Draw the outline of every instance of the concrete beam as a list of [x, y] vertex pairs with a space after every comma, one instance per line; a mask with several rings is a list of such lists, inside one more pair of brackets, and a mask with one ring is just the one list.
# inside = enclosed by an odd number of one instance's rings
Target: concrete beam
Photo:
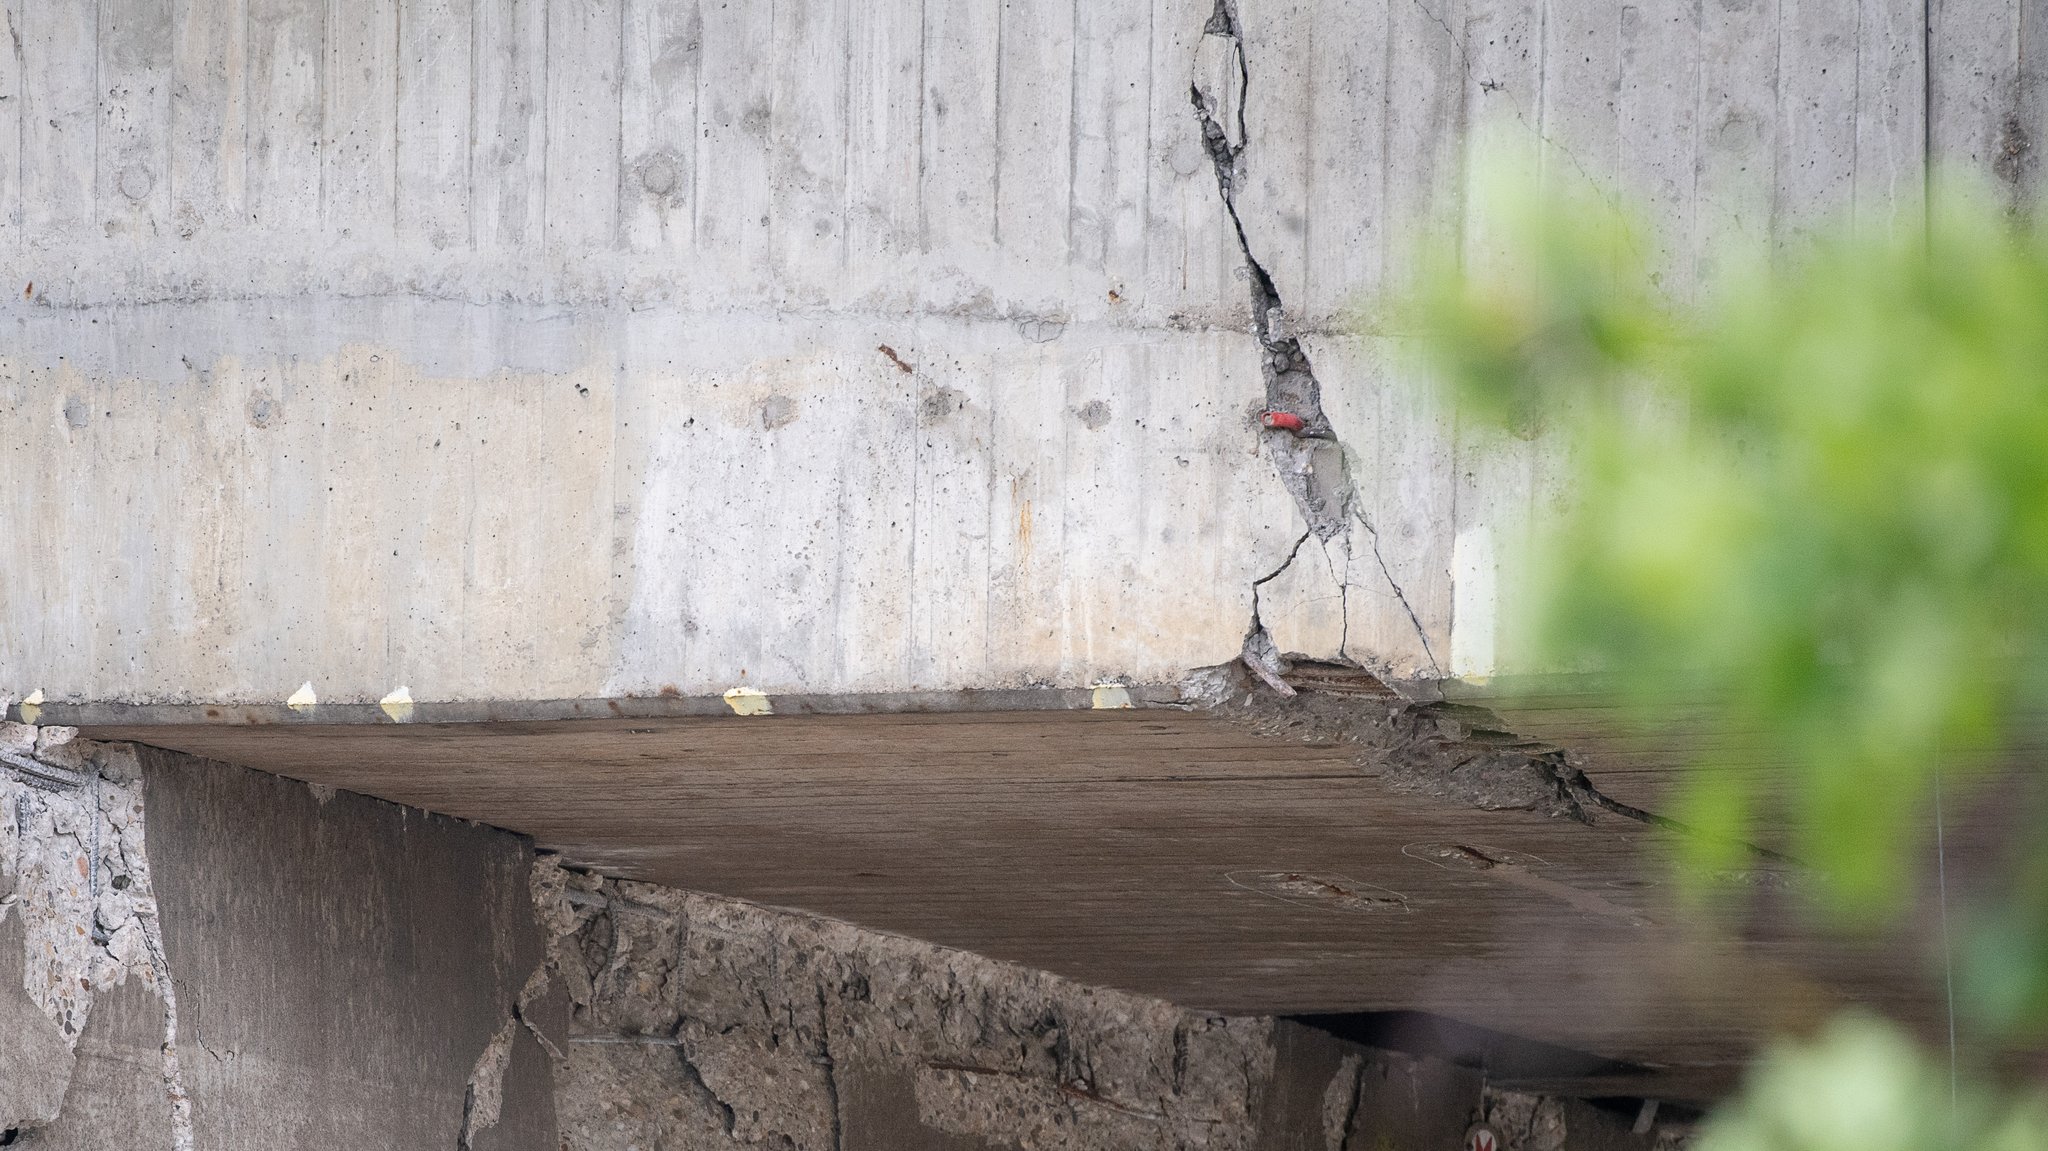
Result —
[[[1208, 1013], [823, 918], [565, 868], [504, 831], [176, 753], [65, 739], [58, 731], [21, 754], [46, 774], [0, 764], [0, 1022], [0, 1130], [8, 1144], [43, 1150], [111, 1147], [252, 1151], [308, 1141], [397, 1148], [604, 1151], [729, 1141], [823, 1151], [1004, 1148], [1339, 1148], [1359, 1140], [1404, 1151], [1451, 1146], [1473, 1120], [1499, 1123], [1508, 1148], [1549, 1151], [1565, 1130], [1565, 1103], [1485, 1090], [1477, 1073], [1429, 1058], [1379, 1051], [1268, 1017]], [[1569, 1122], [1575, 1140], [1613, 1125], [1591, 1114]], [[1655, 1135], [1615, 1145], [1648, 1150]], [[80, 777], [52, 790], [52, 772]]]
[[[1537, 143], [1542, 180], [1584, 180], [1650, 204], [1667, 288], [1684, 298], [1711, 274], [1719, 235], [1779, 244], [1847, 205], [1872, 227], [1907, 226], [1930, 152], [2028, 189], [2036, 97], [2008, 16], [1895, 4], [1847, 32], [1817, 10], [1592, 4], [1546, 20], [1520, 0], [1472, 0], [1453, 14], [1402, 1], [1236, 9], [1200, 0], [934, 13], [909, 0], [688, 15], [624, 0], [546, 17], [515, 6], [462, 21], [417, 0], [391, 0], [333, 20], [316, 6], [267, 6], [260, 23], [128, 0], [93, 9], [44, 3], [10, 21], [21, 51], [0, 73], [0, 168], [0, 329], [10, 333], [1, 371], [0, 693], [73, 702], [276, 704], [310, 681], [323, 701], [512, 701], [657, 695], [898, 693], [1169, 682], [1254, 648], [1360, 660], [1398, 677], [1530, 670], [1495, 624], [1521, 584], [1529, 523], [1567, 496], [1549, 445], [1475, 439], [1430, 401], [1381, 305], [1401, 283], [1414, 231], [1458, 242], [1475, 268], [1499, 257], [1469, 212], [1470, 130], [1489, 124]], [[1308, 439], [1260, 423], [1273, 407], [1299, 408]]]

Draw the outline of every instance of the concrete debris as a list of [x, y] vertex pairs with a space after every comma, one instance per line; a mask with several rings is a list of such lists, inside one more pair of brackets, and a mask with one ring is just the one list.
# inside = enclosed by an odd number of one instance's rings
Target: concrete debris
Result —
[[1322, 1116], [1324, 1140], [1327, 1151], [1343, 1151], [1347, 1136], [1355, 1125], [1357, 1108], [1362, 1094], [1360, 1081], [1361, 1061], [1357, 1055], [1347, 1055], [1342, 1060], [1337, 1071], [1332, 1077], [1324, 1093]]
[[1654, 1124], [1644, 1130], [1636, 1130], [1629, 1117], [1617, 1111], [1602, 1110], [1582, 1100], [1487, 1089], [1482, 1107], [1485, 1123], [1499, 1137], [1501, 1151], [1565, 1151], [1566, 1147], [1586, 1149], [1625, 1148], [1649, 1151], [1682, 1151], [1693, 1143], [1693, 1124], [1686, 1122]]
[[1489, 1092], [1486, 1101], [1486, 1122], [1503, 1141], [1503, 1151], [1563, 1151], [1566, 1146], [1567, 1124], [1563, 1106], [1557, 1099], [1512, 1092]]
[[[1614, 1127], [1604, 1113], [1535, 1096], [1482, 1093], [1479, 1073], [1450, 1064], [1351, 1044], [1290, 1021], [1204, 1013], [810, 915], [584, 873], [542, 857], [535, 868], [536, 911], [550, 938], [547, 967], [570, 992], [571, 1021], [566, 1053], [555, 1052], [556, 1112], [565, 1151], [739, 1144], [805, 1151], [839, 1151], [848, 1142], [918, 1149], [981, 1146], [1050, 1151], [1210, 1148], [1451, 1146], [1470, 1123], [1487, 1118], [1511, 1137], [1510, 1151], [1559, 1151], [1567, 1125], [1574, 1139]], [[1652, 1141], [1637, 1137], [1588, 1145], [1648, 1151]]]
[[[164, 1007], [160, 1070], [173, 1148], [186, 1151], [192, 1146], [190, 1103], [179, 1061], [175, 991], [166, 957], [145, 844], [141, 769], [133, 746], [77, 740], [74, 729], [0, 722], [0, 881], [12, 885], [0, 907], [0, 921], [13, 909], [22, 917], [22, 990], [62, 1040], [63, 1081], [97, 994], [134, 977], [156, 994]], [[57, 1097], [0, 1118], [0, 1128], [29, 1129], [52, 1122], [62, 1099]]]
[[1136, 996], [1074, 984], [1052, 975], [805, 915], [555, 868], [535, 885], [541, 919], [554, 938], [550, 953], [572, 1000], [571, 1037], [556, 1101], [566, 1147], [589, 1151], [720, 1141], [824, 1151], [839, 1148], [848, 1114], [897, 1113], [928, 1130], [1025, 1148], [1250, 1147], [1259, 1092], [1271, 1070], [1270, 1020], [1208, 1016]]
[[515, 1016], [506, 1020], [494, 1034], [479, 1057], [466, 1085], [461, 1127], [458, 1137], [459, 1151], [471, 1151], [478, 1132], [498, 1125], [503, 1103], [503, 1081], [511, 1060], [512, 1046], [521, 1025]]
[[1432, 699], [1410, 700], [1360, 667], [1275, 655], [1259, 681], [1279, 680], [1287, 691], [1266, 690], [1233, 666], [1205, 669], [1191, 680], [1186, 694], [1214, 713], [1239, 718], [1261, 733], [1284, 739], [1345, 745], [1358, 765], [1380, 775], [1395, 789], [1448, 798], [1484, 810], [1523, 810], [1592, 824], [1604, 813], [1648, 823], [1669, 824], [1658, 816], [1618, 802], [1601, 793], [1565, 750], [1511, 733], [1497, 716], [1483, 708]]

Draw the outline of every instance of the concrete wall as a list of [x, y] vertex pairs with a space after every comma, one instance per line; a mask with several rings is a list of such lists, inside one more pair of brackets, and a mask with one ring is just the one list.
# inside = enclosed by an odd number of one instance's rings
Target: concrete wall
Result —
[[[1235, 14], [1202, 0], [718, 4], [681, 0], [0, 0], [0, 313], [0, 691], [74, 700], [278, 701], [308, 679], [325, 699], [535, 699], [681, 691], [849, 692], [1174, 678], [1237, 655], [1252, 619], [1253, 585], [1318, 528], [1259, 604], [1277, 646], [1424, 673], [1514, 665], [1495, 643], [1496, 587], [1510, 586], [1528, 516], [1565, 495], [1541, 443], [1479, 443], [1419, 392], [1375, 306], [1402, 274], [1411, 230], [1456, 237], [1482, 266], [1492, 242], [1467, 219], [1468, 128], [1485, 123], [1543, 143], [1540, 179], [1593, 181], [1649, 203], [1670, 228], [1655, 256], [1672, 291], [1685, 296], [1725, 231], [1781, 243], [1838, 209], [1878, 227], [1910, 226], [1928, 150], [2031, 196], [2043, 101], [2021, 0], [1935, 3], [1930, 31], [1919, 0], [1244, 0]], [[1277, 333], [1252, 323], [1255, 259], [1341, 449], [1324, 453], [1323, 482], [1349, 491], [1319, 512], [1301, 502], [1302, 445], [1257, 428]], [[1227, 162], [1207, 146], [1190, 88], [1226, 132]]]
[[0, 775], [0, 1019], [12, 1023], [0, 1048], [0, 1129], [15, 1129], [18, 1146], [41, 1148], [230, 1149], [349, 1144], [418, 1147], [556, 1151], [550, 1069], [540, 1035], [563, 1027], [562, 1003], [521, 994], [544, 954], [528, 884], [530, 848], [503, 832], [229, 766], [129, 746], [44, 739], [42, 749], [20, 751], [21, 725], [6, 725], [11, 754]]

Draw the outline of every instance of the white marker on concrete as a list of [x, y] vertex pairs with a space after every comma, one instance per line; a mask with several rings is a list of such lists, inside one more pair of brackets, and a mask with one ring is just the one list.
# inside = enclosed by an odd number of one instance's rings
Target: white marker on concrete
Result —
[[307, 681], [286, 700], [287, 706], [292, 710], [303, 713], [312, 710], [317, 704], [317, 697], [311, 682]]
[[37, 724], [42, 704], [46, 701], [42, 689], [37, 688], [21, 701], [19, 707], [21, 722], [32, 726]]
[[726, 691], [723, 696], [728, 705], [737, 716], [773, 715], [772, 703], [765, 693], [756, 689], [745, 687], [735, 687]]
[[413, 715], [414, 703], [407, 686], [401, 685], [380, 700], [380, 708], [395, 722], [403, 723], [409, 721]]
[[1092, 708], [1097, 710], [1110, 709], [1129, 709], [1135, 706], [1125, 685], [1107, 682], [1092, 684]]

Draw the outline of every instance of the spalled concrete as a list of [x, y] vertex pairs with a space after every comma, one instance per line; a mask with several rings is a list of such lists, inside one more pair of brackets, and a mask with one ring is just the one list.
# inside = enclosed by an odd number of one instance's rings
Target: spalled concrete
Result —
[[1411, 1151], [1458, 1146], [1473, 1122], [1494, 1123], [1505, 1151], [1559, 1151], [1565, 1137], [1619, 1149], [1675, 1146], [1683, 1133], [1668, 1127], [1636, 1136], [1597, 1111], [1545, 1098], [1490, 1092], [1479, 1073], [1435, 1060], [1364, 1048], [1285, 1020], [1210, 1015], [824, 919], [664, 888], [563, 871], [536, 886], [557, 936], [551, 960], [573, 1003], [566, 1060], [558, 1065], [562, 1135], [570, 1151], [704, 1145], [781, 1146], [799, 1151], [1208, 1148], [1253, 1151], [1334, 1151], [1358, 1147]]
[[[45, 775], [77, 775], [80, 791], [45, 791], [12, 761], [0, 773], [9, 813], [7, 919], [0, 923], [0, 1014], [11, 1041], [0, 1049], [0, 1097], [12, 1143], [33, 1148], [247, 1149], [330, 1142], [405, 1148], [618, 1150], [722, 1146], [1030, 1151], [1200, 1147], [1271, 1151], [1450, 1146], [1475, 1119], [1521, 1115], [1474, 1072], [1427, 1058], [1373, 1050], [1285, 1020], [1201, 1012], [823, 918], [563, 868], [502, 831], [187, 756], [11, 727], [9, 737]], [[163, 957], [118, 969], [121, 929], [155, 915]], [[95, 855], [89, 825], [51, 808], [90, 793], [96, 779], [106, 823]], [[1521, 1126], [1593, 1131], [1602, 1119], [1590, 1113]], [[1649, 1149], [1655, 1136], [1614, 1146]]]
[[[21, 1039], [21, 1069], [0, 1092], [0, 1128], [25, 1129], [45, 1126], [56, 1119], [97, 1002], [133, 979], [150, 992], [155, 1017], [144, 1024], [153, 1056], [136, 1061], [155, 1070], [143, 1077], [142, 1100], [152, 1101], [173, 1151], [188, 1151], [193, 1146], [190, 1105], [178, 1039], [178, 1010], [144, 836], [143, 779], [133, 747], [78, 741], [72, 729], [0, 723], [0, 882], [12, 887], [0, 899], [0, 927], [12, 910], [19, 920], [18, 980], [0, 986], [0, 1011], [12, 1016]], [[27, 1003], [11, 996], [18, 986]]]
[[[68, 739], [48, 728], [0, 767], [0, 873], [11, 877], [15, 926], [0, 924], [0, 945], [20, 940], [0, 962], [0, 1015], [23, 1021], [0, 1055], [0, 1118], [24, 1147], [251, 1148], [323, 1143], [448, 1148], [469, 1125], [466, 1148], [553, 1148], [548, 1060], [534, 1035], [561, 1020], [517, 995], [542, 958], [527, 885], [528, 848], [515, 836], [176, 754]], [[488, 1071], [489, 1116], [465, 1114], [465, 1094], [480, 1067]], [[507, 1018], [532, 1023], [499, 1042]]]
[[1263, 662], [1248, 654], [1241, 662], [1202, 670], [1191, 676], [1186, 691], [1195, 705], [1273, 738], [1341, 747], [1361, 769], [1381, 777], [1394, 789], [1450, 799], [1485, 811], [1528, 811], [1589, 824], [1606, 815], [1674, 827], [1668, 818], [1617, 801], [1603, 794], [1564, 748], [1517, 735], [1496, 715], [1482, 706], [1429, 697], [1410, 699], [1370, 672], [1357, 666], [1291, 658], [1270, 651]]
[[[876, 1129], [847, 1135], [848, 1111], [893, 1111], [891, 1126], [928, 1128], [926, 1146], [1245, 1147], [1253, 1129], [1258, 1087], [1272, 1074], [1267, 1021], [1190, 1015], [1158, 1001], [1078, 986], [1051, 976], [845, 925], [672, 890], [573, 875], [564, 894], [578, 909], [576, 930], [555, 953], [572, 986], [571, 1083], [597, 1088], [564, 1109], [565, 1135], [589, 1151], [689, 1141], [690, 1132], [721, 1132], [744, 1144], [792, 1143], [801, 1150], [884, 1145]], [[639, 1088], [619, 1099], [622, 1082]]]

